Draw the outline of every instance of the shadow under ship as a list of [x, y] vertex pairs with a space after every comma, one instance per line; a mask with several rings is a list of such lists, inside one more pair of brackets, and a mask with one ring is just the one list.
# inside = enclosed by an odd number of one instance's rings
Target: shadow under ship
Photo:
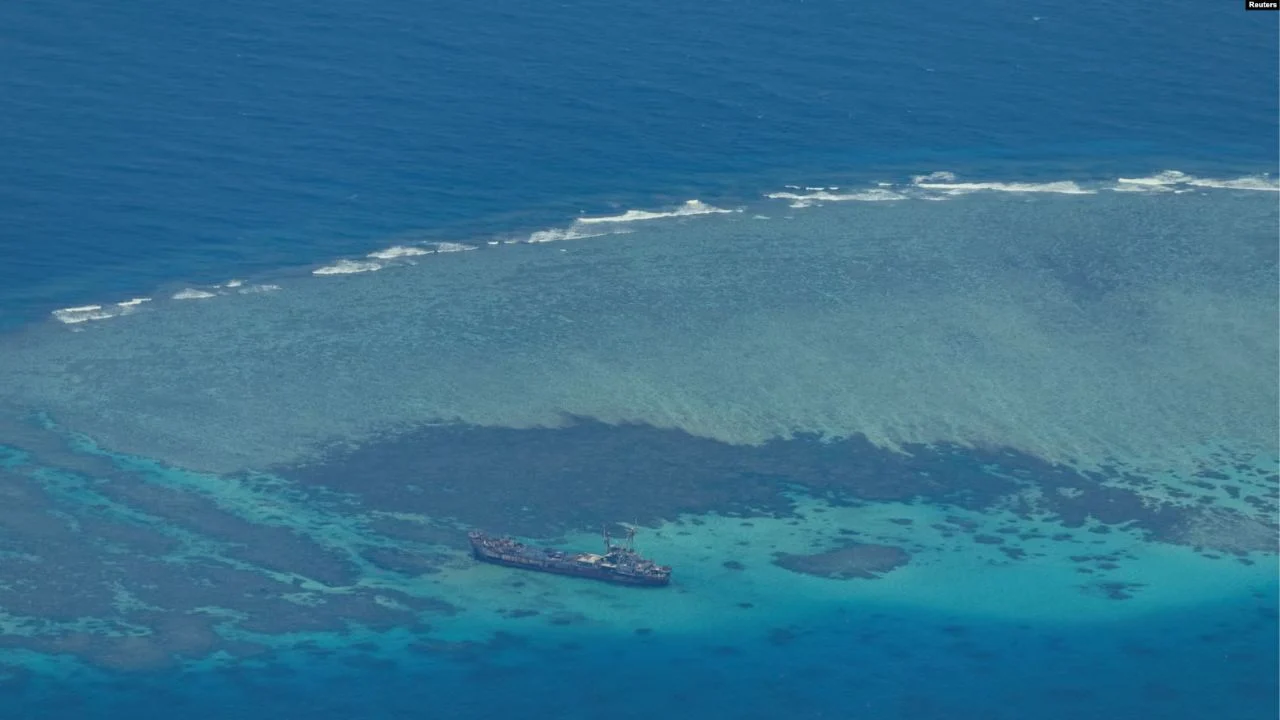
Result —
[[474, 556], [481, 561], [512, 567], [563, 575], [600, 580], [617, 584], [637, 586], [665, 586], [669, 584], [671, 570], [670, 566], [661, 566], [641, 556], [634, 548], [635, 529], [628, 528], [626, 544], [622, 545], [614, 544], [607, 531], [602, 531], [605, 549], [604, 554], [566, 552], [552, 548], [530, 546], [506, 537], [491, 536], [479, 531], [470, 531], [469, 536]]

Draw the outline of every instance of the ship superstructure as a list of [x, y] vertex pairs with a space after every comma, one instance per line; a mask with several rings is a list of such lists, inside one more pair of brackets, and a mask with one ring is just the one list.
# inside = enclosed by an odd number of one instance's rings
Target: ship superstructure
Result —
[[640, 555], [634, 548], [635, 528], [628, 528], [625, 544], [615, 544], [606, 530], [602, 530], [605, 551], [601, 554], [584, 552], [567, 552], [553, 548], [532, 546], [507, 537], [492, 536], [479, 531], [470, 531], [469, 536], [474, 556], [479, 560], [502, 565], [556, 574], [596, 579], [619, 584], [643, 586], [664, 586], [669, 584], [671, 571], [670, 566], [662, 566]]

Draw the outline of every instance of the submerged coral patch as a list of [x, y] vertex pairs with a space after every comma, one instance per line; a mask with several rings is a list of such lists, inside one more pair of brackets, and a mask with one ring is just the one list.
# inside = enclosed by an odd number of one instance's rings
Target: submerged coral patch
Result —
[[848, 546], [817, 553], [803, 555], [779, 553], [774, 562], [778, 565], [792, 571], [825, 578], [845, 580], [854, 578], [875, 579], [909, 562], [910, 554], [901, 548], [874, 544], [854, 544]]

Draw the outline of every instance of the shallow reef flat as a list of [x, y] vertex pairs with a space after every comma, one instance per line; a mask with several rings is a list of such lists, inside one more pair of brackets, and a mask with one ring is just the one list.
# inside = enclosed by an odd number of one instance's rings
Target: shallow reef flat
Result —
[[[70, 324], [50, 320], [0, 338], [0, 409], [7, 413], [46, 412], [115, 450], [221, 475], [317, 461], [334, 447], [358, 446], [431, 424], [513, 428], [561, 427], [575, 417], [672, 429], [733, 445], [757, 445], [799, 434], [866, 439], [881, 448], [936, 444], [1010, 449], [1054, 463], [1101, 469], [1118, 462], [1183, 491], [1179, 480], [1216, 467], [1202, 455], [1220, 445], [1273, 453], [1276, 423], [1275, 188], [1201, 187], [1154, 177], [1123, 192], [1069, 182], [1034, 185], [917, 181], [898, 200], [862, 201], [831, 193], [756, 203], [737, 212], [655, 213], [651, 219], [587, 224], [579, 239], [492, 245], [477, 239], [474, 251], [408, 256], [376, 272], [315, 276], [304, 268], [232, 287], [209, 287], [207, 298], [147, 302], [114, 318]], [[256, 283], [278, 286], [271, 292], [242, 292]]]
[[[0, 588], [5, 648], [73, 657], [106, 670], [142, 670], [269, 657], [306, 644], [343, 644], [357, 628], [372, 644], [408, 642], [446, 657], [509, 634], [613, 636], [657, 632], [695, 638], [807, 625], [826, 613], [908, 608], [1002, 621], [1086, 623], [1136, 617], [1272, 591], [1277, 528], [1265, 514], [1210, 504], [1220, 484], [1240, 489], [1240, 499], [1274, 504], [1277, 482], [1255, 458], [1236, 458], [1192, 501], [1155, 503], [1117, 481], [1133, 475], [1084, 472], [1011, 452], [923, 446], [890, 452], [863, 440], [798, 439], [738, 447], [672, 430], [580, 420], [563, 428], [521, 430], [439, 425], [334, 454], [323, 462], [222, 476], [188, 471], [109, 451], [46, 420], [9, 426], [27, 447], [6, 449], [3, 466], [7, 580]], [[673, 588], [650, 592], [478, 565], [465, 553], [465, 529], [479, 527], [573, 548], [593, 549], [600, 519], [638, 522], [643, 552], [676, 568]]]
[[[637, 718], [679, 710], [723, 715], [704, 690], [717, 687], [743, 701], [730, 715], [754, 718], [780, 701], [815, 716], [853, 701], [872, 715], [945, 716], [961, 700], [986, 720], [1034, 706], [1063, 719], [1107, 712], [1202, 717], [1223, 697], [1251, 697], [1250, 713], [1275, 696], [1275, 633], [1277, 518], [1274, 188], [1201, 188], [1183, 176], [1135, 182], [1138, 192], [1066, 184], [972, 186], [931, 175], [893, 193], [798, 193], [743, 212], [687, 204], [674, 211], [574, 224], [581, 233], [446, 253], [384, 253], [377, 270], [293, 274], [175, 294], [104, 317], [66, 317], [0, 337], [0, 438], [0, 561], [0, 682], [12, 697], [65, 696], [84, 679], [179, 702], [186, 684], [235, 687], [246, 707], [292, 712], [320, 682], [348, 690], [325, 701], [351, 715], [375, 705], [416, 717], [423, 697], [462, 716], [521, 711], [504, 703], [563, 674], [589, 673], [616, 655], [647, 666], [638, 675], [669, 690], [624, 708]], [[600, 524], [636, 523], [640, 550], [675, 569], [671, 588], [647, 591], [477, 564], [467, 553], [466, 530], [476, 528], [570, 549], [596, 549]], [[633, 689], [629, 672], [601, 677], [580, 717]], [[1080, 681], [1086, 670], [1140, 668]], [[495, 676], [512, 695], [484, 693]]]

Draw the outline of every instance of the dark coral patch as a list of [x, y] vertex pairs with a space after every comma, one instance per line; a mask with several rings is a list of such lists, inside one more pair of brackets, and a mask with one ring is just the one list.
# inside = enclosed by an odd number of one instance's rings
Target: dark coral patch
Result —
[[833, 579], [851, 579], [856, 578], [873, 579], [907, 563], [911, 556], [901, 548], [890, 546], [870, 544], [855, 544], [828, 551], [805, 555], [778, 553], [774, 560], [775, 564], [792, 571], [815, 576]]
[[788, 645], [792, 643], [800, 637], [802, 633], [791, 627], [772, 628], [767, 634], [767, 640], [771, 645], [779, 647]]
[[[1005, 506], [1024, 519], [1053, 513], [1061, 524], [1105, 533], [1117, 526], [1146, 533], [1152, 540], [1179, 543], [1204, 509], [1153, 503], [1143, 491], [1156, 481], [1116, 468], [1086, 472], [1007, 449], [908, 444], [899, 452], [878, 448], [862, 437], [829, 438], [807, 435], [771, 440], [758, 446], [731, 445], [673, 430], [633, 424], [609, 425], [587, 418], [569, 417], [564, 427], [521, 429], [439, 424], [383, 438], [356, 449], [336, 450], [320, 461], [275, 469], [305, 486], [321, 486], [357, 497], [365, 508], [456, 518], [460, 523], [531, 537], [552, 537], [597, 526], [601, 520], [626, 519], [650, 525], [679, 516], [714, 511], [730, 517], [794, 515], [793, 493], [801, 491], [839, 505], [884, 500], [945, 504], [977, 512]], [[977, 521], [955, 514], [937, 528], [947, 537], [977, 533]], [[429, 530], [401, 525], [393, 530], [418, 535]], [[1058, 533], [1053, 540], [1079, 543], [1071, 533]], [[1005, 525], [997, 534], [1013, 534], [1018, 529]], [[1270, 504], [1259, 498], [1259, 507], [1270, 513]], [[906, 526], [910, 519], [897, 517], [894, 522]]]
[[229, 556], [272, 570], [297, 573], [328, 585], [341, 586], [353, 584], [359, 578], [359, 568], [348, 558], [286, 528], [254, 523], [220, 508], [211, 500], [193, 493], [147, 481], [133, 474], [120, 472], [113, 475], [110, 481], [96, 484], [95, 490], [105, 496], [153, 515], [175, 525], [215, 538], [234, 538], [236, 546], [226, 550]]
[[[118, 469], [106, 470], [103, 477], [91, 479], [42, 462], [38, 476], [1, 471], [6, 503], [0, 503], [0, 520], [12, 558], [6, 565], [7, 582], [0, 585], [0, 605], [14, 615], [53, 620], [91, 620], [102, 630], [48, 635], [9, 634], [0, 639], [0, 646], [74, 655], [111, 670], [156, 670], [221, 652], [232, 658], [249, 658], [269, 652], [263, 645], [223, 637], [216, 628], [224, 624], [267, 634], [307, 631], [343, 632], [354, 622], [371, 628], [418, 627], [420, 613], [457, 612], [457, 608], [432, 598], [354, 587], [338, 594], [308, 592], [308, 579], [331, 582], [354, 580], [359, 570], [350, 560], [284, 528], [252, 523], [213, 505], [208, 499], [177, 487], [162, 487], [138, 474]], [[224, 609], [244, 619], [228, 620]]]
[[587, 624], [588, 618], [584, 615], [578, 612], [562, 611], [551, 614], [547, 618], [547, 622], [552, 625], [563, 626]]
[[1136, 591], [1145, 586], [1141, 583], [1113, 582], [1102, 582], [1090, 585], [1082, 586], [1081, 590], [1087, 594], [1101, 594], [1108, 599], [1117, 600], [1125, 600], [1132, 599]]
[[[877, 448], [863, 438], [797, 437], [738, 447], [672, 430], [570, 418], [567, 427], [523, 429], [436, 425], [340, 450], [313, 464], [278, 469], [296, 506], [330, 515], [358, 514], [372, 536], [366, 545], [336, 548], [288, 527], [288, 518], [251, 519], [227, 510], [200, 493], [116, 466], [104, 456], [75, 452], [37, 432], [30, 438], [41, 462], [61, 467], [88, 501], [53, 495], [31, 476], [34, 463], [1, 473], [0, 525], [12, 557], [5, 569], [13, 580], [0, 587], [0, 606], [16, 614], [53, 619], [93, 618], [148, 627], [149, 633], [129, 643], [103, 636], [61, 638], [61, 647], [105, 665], [146, 667], [221, 650], [246, 657], [262, 649], [225, 640], [200, 623], [198, 608], [221, 608], [246, 618], [239, 627], [271, 634], [313, 630], [342, 631], [350, 621], [375, 628], [422, 627], [422, 613], [461, 611], [440, 601], [364, 588], [356, 583], [366, 563], [407, 576], [430, 573], [446, 561], [439, 547], [466, 548], [464, 525], [535, 537], [552, 537], [619, 519], [647, 524], [682, 516], [689, 520], [677, 533], [697, 535], [703, 522], [690, 516], [714, 510], [728, 517], [774, 516], [799, 524], [793, 499], [800, 492], [845, 506], [883, 500], [942, 504], [958, 508], [938, 530], [996, 547], [1011, 560], [1026, 556], [1012, 541], [1019, 528], [1007, 523], [986, 535], [968, 514], [1007, 508], [1024, 517], [1055, 515], [1064, 526], [1136, 530], [1157, 541], [1184, 542], [1209, 518], [1231, 528], [1243, 515], [1155, 504], [1137, 490], [1154, 482], [1115, 468], [1087, 474], [1009, 450], [907, 445], [902, 453]], [[778, 555], [775, 563], [795, 571], [837, 578], [874, 578], [910, 560], [909, 550], [888, 545], [853, 544], [809, 555]], [[1271, 517], [1277, 489], [1246, 480], [1225, 488]], [[1085, 590], [1122, 600], [1137, 588], [1117, 583], [1094, 583]], [[1080, 559], [1082, 574], [1115, 567], [1120, 557]], [[133, 600], [180, 619], [174, 627], [130, 605]], [[1205, 548], [1235, 554], [1275, 539], [1260, 531], [1247, 547]], [[0, 644], [48, 650], [29, 637], [7, 637]], [[576, 624], [582, 617], [542, 616], [551, 624]], [[184, 537], [217, 551], [190, 553]], [[1066, 532], [1052, 536], [1058, 542], [1089, 543]], [[314, 583], [340, 588], [340, 592], [315, 592]], [[485, 650], [450, 645], [448, 654]], [[743, 570], [736, 560], [727, 560], [725, 569]], [[894, 518], [896, 526], [912, 526], [909, 518]], [[507, 588], [525, 585], [513, 577]]]

